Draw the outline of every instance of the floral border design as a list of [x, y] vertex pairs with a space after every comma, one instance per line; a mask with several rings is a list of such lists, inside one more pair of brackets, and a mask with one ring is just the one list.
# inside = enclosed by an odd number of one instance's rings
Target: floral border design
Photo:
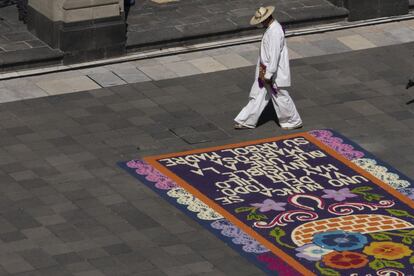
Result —
[[361, 158], [365, 156], [364, 152], [356, 150], [352, 145], [346, 144], [345, 145], [344, 140], [338, 137], [334, 136], [334, 133], [328, 130], [313, 130], [315, 131], [311, 131], [308, 133], [312, 135], [316, 138], [340, 154], [350, 160], [355, 160], [353, 159]]
[[259, 253], [269, 252], [269, 250], [261, 245], [261, 244], [234, 225], [226, 219], [221, 219], [215, 221], [211, 223], [211, 227], [218, 230], [221, 230], [221, 234], [227, 237], [230, 237], [234, 243], [239, 245], [243, 245], [243, 249], [245, 252], [254, 253], [261, 254]]
[[405, 180], [401, 180], [399, 175], [398, 174], [389, 172], [387, 168], [383, 166], [377, 164], [377, 161], [373, 159], [365, 158], [359, 158], [361, 159], [356, 159], [351, 161], [383, 182], [386, 183], [395, 189], [401, 189], [406, 188], [410, 186], [409, 182]]
[[185, 205], [189, 211], [196, 213], [198, 218], [202, 220], [212, 221], [220, 219], [223, 219], [223, 217], [211, 208], [195, 197], [184, 189], [182, 188], [172, 188], [166, 194], [173, 198], [176, 198], [178, 204]]
[[[138, 176], [144, 177], [148, 181], [157, 189], [165, 192], [167, 196], [174, 199], [175, 203], [182, 206], [186, 206], [187, 210], [196, 214], [197, 218], [204, 221], [212, 221], [209, 225], [211, 229], [219, 230], [222, 239], [228, 238], [244, 252], [247, 253], [247, 257], [257, 263], [263, 270], [272, 275], [276, 272], [287, 276], [300, 275], [292, 267], [288, 266], [277, 256], [264, 247], [258, 242], [246, 234], [237, 227], [186, 191], [180, 187], [173, 181], [145, 162], [140, 160], [133, 160], [120, 163], [121, 166], [125, 167]], [[383, 181], [385, 183], [414, 199], [414, 188], [409, 187], [411, 183], [405, 180], [401, 180], [399, 175], [388, 171], [387, 167], [379, 165], [375, 159], [366, 158], [365, 151], [355, 149], [353, 145], [345, 143], [343, 139], [339, 137], [333, 132], [329, 130], [315, 130], [308, 133], [346, 158]], [[325, 268], [325, 272], [330, 273]], [[328, 253], [333, 254], [334, 252]]]
[[173, 188], [178, 188], [179, 186], [173, 181], [164, 175], [154, 168], [143, 161], [139, 160], [131, 160], [126, 163], [126, 167], [134, 169], [136, 174], [145, 176], [146, 180], [155, 183], [155, 187], [162, 190], [169, 190]]

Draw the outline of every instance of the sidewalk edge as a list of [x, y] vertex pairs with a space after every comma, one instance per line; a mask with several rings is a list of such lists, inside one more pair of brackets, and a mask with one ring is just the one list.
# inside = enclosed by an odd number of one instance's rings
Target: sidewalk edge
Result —
[[[131, 53], [121, 57], [105, 59], [95, 61], [66, 65], [60, 65], [49, 67], [18, 71], [14, 71], [6, 73], [0, 74], [0, 80], [8, 80], [17, 78], [33, 76], [52, 73], [81, 69], [132, 61], [180, 54], [205, 50], [252, 43], [260, 41], [262, 35], [252, 35], [239, 38], [226, 39], [212, 42], [199, 43], [191, 45], [179, 46], [156, 50], [151, 50], [140, 52]], [[311, 27], [300, 28], [295, 30], [287, 31], [286, 37], [290, 37], [314, 34], [366, 26], [402, 21], [414, 19], [414, 13], [409, 13], [411, 14], [400, 16], [386, 17], [360, 21], [350, 22], [345, 22], [329, 24], [319, 25]]]

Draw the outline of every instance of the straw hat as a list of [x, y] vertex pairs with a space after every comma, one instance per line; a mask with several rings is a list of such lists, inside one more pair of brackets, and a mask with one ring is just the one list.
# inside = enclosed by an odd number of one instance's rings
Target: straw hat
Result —
[[275, 8], [274, 6], [269, 6], [265, 7], [260, 7], [255, 13], [254, 18], [253, 16], [250, 22], [251, 25], [255, 25], [259, 24], [267, 19], [273, 12]]

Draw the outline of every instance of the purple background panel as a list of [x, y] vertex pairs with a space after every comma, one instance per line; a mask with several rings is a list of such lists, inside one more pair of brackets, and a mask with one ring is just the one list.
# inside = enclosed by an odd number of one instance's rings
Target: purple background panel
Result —
[[[293, 221], [280, 226], [287, 235], [283, 239], [290, 247], [280, 248], [285, 252], [295, 258], [311, 271], [317, 272], [313, 263], [307, 263], [296, 256], [295, 244], [289, 235], [296, 228], [316, 214], [315, 220], [334, 218], [339, 215], [327, 211], [329, 205], [347, 202], [359, 205], [360, 209], [352, 207], [352, 214], [374, 214], [391, 216], [387, 208], [370, 209], [368, 205], [373, 204], [380, 206], [382, 202], [389, 207], [393, 204], [392, 209], [412, 211], [411, 207], [394, 197], [385, 190], [347, 165], [332, 156], [304, 137], [298, 137], [277, 141], [194, 154], [183, 155], [157, 160], [162, 165], [203, 194], [218, 204], [244, 224], [252, 228], [259, 234], [275, 245], [275, 239], [272, 232], [276, 227], [258, 228], [256, 223], [260, 221], [266, 224], [270, 222], [282, 212], [289, 212], [302, 211], [302, 216], [294, 215], [290, 217]], [[376, 200], [368, 200], [360, 194], [352, 194], [353, 189], [366, 187]], [[338, 197], [329, 198], [329, 189], [333, 193], [343, 191], [354, 196], [342, 200]], [[412, 217], [405, 217], [404, 220], [413, 225], [414, 221]], [[356, 272], [373, 273], [370, 268]], [[298, 203], [303, 207], [299, 208], [292, 202]], [[305, 215], [312, 208], [312, 215]], [[249, 213], [252, 207], [258, 207], [254, 211]], [[308, 198], [303, 195], [312, 196]]]

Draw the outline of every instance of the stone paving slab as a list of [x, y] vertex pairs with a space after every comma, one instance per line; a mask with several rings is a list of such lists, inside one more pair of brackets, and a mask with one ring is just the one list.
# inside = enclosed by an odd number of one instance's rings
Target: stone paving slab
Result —
[[[0, 104], [0, 275], [183, 275], [263, 275], [259, 270], [201, 227], [116, 166], [116, 162], [145, 156], [244, 141], [286, 134], [268, 117], [262, 118], [262, 124], [254, 130], [239, 131], [233, 130], [233, 118], [246, 102], [254, 73], [254, 66], [232, 69], [171, 79], [113, 86], [80, 92]], [[414, 179], [414, 105], [404, 104], [414, 97], [413, 93], [404, 89], [407, 77], [412, 75], [414, 68], [412, 57], [414, 43], [399, 45], [293, 60], [291, 64], [293, 81], [290, 91], [304, 120], [304, 130], [331, 128], [345, 135], [408, 176]], [[185, 140], [186, 135], [207, 137], [209, 141], [197, 145]], [[65, 75], [67, 79], [80, 77], [73, 73]], [[49, 77], [50, 82], [58, 79], [59, 75]], [[177, 135], [168, 135], [173, 129]]]
[[64, 79], [44, 81], [37, 82], [36, 85], [50, 95], [63, 94], [82, 91], [101, 88], [97, 83], [90, 78], [83, 76], [78, 76], [80, 77], [75, 77]]

